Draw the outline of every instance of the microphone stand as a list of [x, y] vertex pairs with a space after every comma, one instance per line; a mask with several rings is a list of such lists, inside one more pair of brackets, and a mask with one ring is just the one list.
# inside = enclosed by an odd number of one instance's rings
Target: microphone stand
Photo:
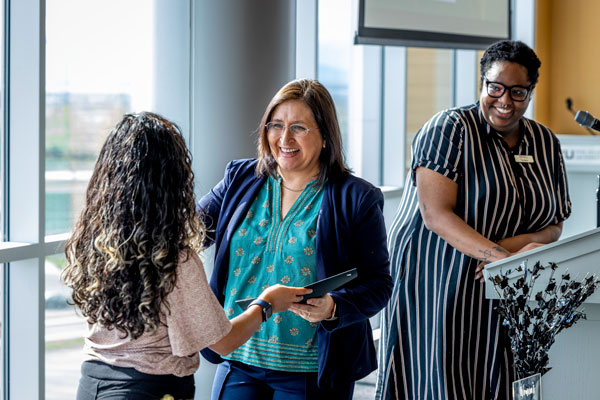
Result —
[[[572, 108], [573, 103], [571, 98], [567, 96], [566, 101], [566, 106], [569, 112], [575, 116], [576, 116], [576, 113]], [[588, 132], [589, 134], [594, 136], [597, 135], [593, 130], [585, 126], [583, 126]]]

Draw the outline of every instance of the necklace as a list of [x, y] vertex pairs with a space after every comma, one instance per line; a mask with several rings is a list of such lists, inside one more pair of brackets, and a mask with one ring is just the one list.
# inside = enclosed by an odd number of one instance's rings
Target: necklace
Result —
[[293, 189], [288, 187], [283, 184], [283, 181], [281, 181], [281, 186], [286, 189], [293, 192], [301, 192], [305, 189]]

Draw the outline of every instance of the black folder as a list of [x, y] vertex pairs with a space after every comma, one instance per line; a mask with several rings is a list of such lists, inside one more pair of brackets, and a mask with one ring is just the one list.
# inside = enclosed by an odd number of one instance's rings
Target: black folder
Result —
[[[354, 268], [341, 273], [307, 285], [306, 288], [313, 289], [313, 292], [304, 296], [304, 298], [298, 303], [305, 304], [307, 299], [311, 298], [320, 297], [331, 291], [335, 290], [357, 277], [358, 275], [356, 268]], [[243, 309], [246, 309], [255, 298], [248, 298], [234, 301]]]

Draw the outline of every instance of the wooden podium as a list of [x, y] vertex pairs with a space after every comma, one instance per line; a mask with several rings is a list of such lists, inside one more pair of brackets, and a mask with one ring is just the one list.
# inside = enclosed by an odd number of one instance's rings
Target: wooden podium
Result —
[[[581, 319], [574, 325], [558, 334], [549, 354], [549, 365], [552, 369], [542, 377], [542, 386], [543, 400], [583, 400], [600, 399], [600, 286], [593, 295], [582, 305], [588, 320]], [[509, 269], [513, 271], [511, 278], [517, 279], [522, 273], [513, 272], [525, 260], [530, 269], [539, 260], [545, 267], [550, 262], [556, 263], [560, 267], [554, 272], [559, 281], [562, 273], [568, 270], [573, 280], [580, 281], [590, 272], [600, 276], [600, 228], [597, 228], [487, 265], [484, 270], [486, 298], [498, 299], [498, 295], [489, 278]], [[541, 272], [532, 293], [543, 290], [547, 284], [551, 270], [548, 268]]]

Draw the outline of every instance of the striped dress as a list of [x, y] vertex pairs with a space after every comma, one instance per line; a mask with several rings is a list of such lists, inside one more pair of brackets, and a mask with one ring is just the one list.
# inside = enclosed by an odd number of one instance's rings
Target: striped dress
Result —
[[458, 184], [458, 196], [455, 212], [480, 234], [494, 242], [523, 233], [537, 231], [551, 224], [559, 223], [568, 217], [571, 209], [563, 160], [558, 140], [549, 129], [534, 121], [524, 118], [520, 120], [521, 140], [515, 148], [508, 148], [499, 133], [488, 125], [477, 104], [442, 111], [429, 120], [418, 133], [413, 144], [412, 172], [408, 178], [402, 200], [390, 231], [389, 244], [392, 273], [395, 285], [390, 303], [383, 313], [380, 346], [380, 359], [376, 395], [377, 399], [445, 399], [467, 400], [508, 399], [513, 372], [510, 366], [510, 351], [493, 302], [484, 297], [484, 285], [474, 279], [477, 260], [464, 255], [425, 227], [418, 205], [414, 171], [418, 167], [425, 167], [444, 175]]

